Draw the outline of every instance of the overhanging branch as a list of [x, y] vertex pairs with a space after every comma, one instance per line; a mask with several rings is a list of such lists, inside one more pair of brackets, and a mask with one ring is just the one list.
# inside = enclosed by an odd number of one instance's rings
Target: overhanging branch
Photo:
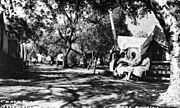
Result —
[[81, 53], [76, 50], [72, 48], [71, 49], [71, 50], [80, 55], [82, 55], [82, 53]]
[[72, 42], [70, 43], [73, 43], [79, 38], [81, 37], [79, 36], [80, 37], [76, 37], [70, 41]]
[[58, 27], [59, 36], [63, 39], [65, 40], [64, 35], [63, 37], [62, 33]]

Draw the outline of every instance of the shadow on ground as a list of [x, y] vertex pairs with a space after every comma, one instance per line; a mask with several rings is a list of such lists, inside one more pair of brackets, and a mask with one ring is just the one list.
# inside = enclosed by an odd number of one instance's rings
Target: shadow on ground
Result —
[[[160, 93], [165, 92], [169, 84], [161, 83], [144, 82], [140, 81], [136, 82], [130, 81], [126, 81], [112, 78], [106, 75], [98, 75], [92, 74], [85, 72], [86, 73], [81, 72], [77, 72], [77, 69], [72, 69], [66, 73], [61, 69], [53, 67], [46, 68], [38, 67], [37, 65], [35, 69], [31, 67], [31, 71], [26, 71], [15, 73], [7, 73], [0, 76], [0, 86], [1, 84], [0, 93], [0, 100], [10, 100], [21, 101], [25, 100], [35, 102], [39, 102], [42, 104], [47, 102], [51, 103], [57, 101], [60, 107], [73, 107], [71, 106], [78, 107], [86, 106], [95, 107], [114, 107], [129, 106], [133, 107], [138, 106], [152, 106], [158, 97]], [[4, 101], [0, 101], [2, 106]]]

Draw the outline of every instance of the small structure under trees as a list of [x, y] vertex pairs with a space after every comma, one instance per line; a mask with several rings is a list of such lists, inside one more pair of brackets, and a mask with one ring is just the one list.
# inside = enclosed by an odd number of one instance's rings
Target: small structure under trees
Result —
[[155, 26], [152, 32], [143, 44], [141, 48], [142, 54], [146, 52], [148, 53], [151, 60], [152, 61], [165, 61], [169, 60], [168, 47], [166, 38], [164, 34], [158, 26]]
[[152, 32], [148, 37], [148, 38], [129, 37], [125, 36], [118, 36], [118, 44], [121, 49], [125, 49], [130, 48], [138, 49], [138, 51], [139, 55], [143, 55], [144, 53], [148, 53], [148, 55], [151, 61], [150, 71], [148, 73], [149, 76], [151, 76], [151, 78], [156, 78], [158, 75], [158, 79], [161, 79], [161, 76], [169, 76], [170, 72], [169, 71], [169, 59], [170, 61], [168, 50], [166, 38], [162, 31], [161, 30], [158, 26], [155, 26]]

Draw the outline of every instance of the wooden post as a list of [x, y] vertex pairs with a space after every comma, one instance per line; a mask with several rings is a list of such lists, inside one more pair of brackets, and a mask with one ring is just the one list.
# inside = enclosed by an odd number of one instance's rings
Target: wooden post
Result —
[[115, 28], [113, 20], [113, 14], [112, 16], [113, 12], [112, 14], [112, 9], [109, 9], [109, 14], [111, 25], [111, 27], [113, 34], [115, 46], [117, 45], [117, 37]]
[[115, 52], [113, 51], [118, 49], [117, 38], [116, 32], [113, 20], [112, 9], [109, 9], [109, 14], [111, 25], [112, 30], [114, 39], [114, 45], [110, 51], [110, 56], [113, 56], [109, 58], [113, 58], [109, 61], [109, 70], [112, 71], [113, 71], [114, 64], [115, 58], [114, 60], [114, 55], [111, 53]]

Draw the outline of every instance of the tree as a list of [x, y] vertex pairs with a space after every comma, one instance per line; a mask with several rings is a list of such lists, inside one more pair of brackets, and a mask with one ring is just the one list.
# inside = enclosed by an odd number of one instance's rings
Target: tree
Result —
[[[179, 49], [180, 49], [179, 37], [180, 33], [179, 25], [179, 11], [180, 1], [176, 0], [128, 0], [116, 0], [108, 1], [105, 4], [106, 0], [98, 0], [100, 1], [93, 0], [89, 0], [89, 1], [94, 7], [94, 9], [105, 12], [107, 11], [107, 7], [113, 7], [117, 5], [118, 4], [125, 13], [127, 15], [133, 19], [135, 24], [136, 24], [136, 18], [138, 17], [142, 17], [149, 12], [153, 12], [159, 23], [163, 29], [163, 31], [166, 37], [167, 41], [169, 45], [169, 52], [171, 55], [171, 61], [170, 59], [171, 66], [171, 70], [170, 68], [171, 73], [170, 80], [170, 84], [166, 92], [162, 94], [159, 98], [160, 101], [161, 99], [161, 104], [164, 105], [180, 106], [179, 104], [180, 98], [180, 60], [179, 62], [180, 53]], [[107, 5], [107, 3], [111, 4], [111, 6]], [[105, 9], [102, 7], [106, 7]]]
[[[78, 46], [80, 47], [82, 54], [83, 52], [84, 57], [87, 56], [88, 53], [92, 53], [93, 52], [95, 56], [93, 57], [97, 58], [101, 56], [105, 56], [105, 55], [110, 52], [109, 51], [113, 45], [113, 37], [110, 27], [110, 24], [108, 24], [109, 26], [105, 25], [101, 25], [101, 24], [96, 25], [91, 23], [87, 23], [86, 21], [82, 34], [81, 32], [82, 37], [77, 40]], [[91, 59], [93, 58], [88, 58]], [[100, 21], [99, 23], [101, 23]]]
[[[3, 64], [3, 67], [7, 67], [8, 69], [8, 66], [12, 67], [16, 65], [17, 66], [21, 63], [19, 63], [19, 59], [18, 48], [21, 40], [33, 39], [38, 40], [35, 38], [40, 37], [38, 36], [40, 35], [36, 36], [38, 30], [34, 30], [31, 28], [39, 28], [37, 27], [39, 23], [34, 25], [36, 25], [36, 27], [32, 27], [32, 26], [34, 22], [30, 23], [32, 24], [31, 26], [27, 20], [30, 20], [26, 17], [29, 15], [30, 17], [30, 14], [25, 11], [30, 9], [27, 9], [27, 7], [30, 8], [25, 4], [28, 4], [28, 1], [24, 0], [1, 0], [1, 7], [3, 7], [3, 9], [1, 9], [1, 25], [0, 29], [1, 35], [0, 34], [1, 39], [0, 40], [1, 40], [0, 44], [1, 54], [2, 55], [3, 53], [3, 57], [1, 56], [0, 59], [1, 64]], [[17, 50], [16, 54], [14, 53], [12, 54], [13, 51], [12, 51], [8, 51], [9, 46], [8, 45], [9, 37], [13, 39], [16, 39], [16, 46], [12, 46]], [[12, 61], [12, 65], [14, 62], [14, 65], [12, 66], [7, 62]], [[17, 67], [14, 67], [15, 68], [17, 69]], [[32, 19], [34, 19], [33, 17]], [[41, 24], [40, 26], [42, 26]], [[10, 45], [11, 46], [11, 42]]]
[[[91, 6], [89, 6], [87, 12], [89, 14], [85, 14], [85, 21], [81, 23], [84, 23], [83, 29], [81, 33], [82, 37], [78, 39], [78, 43], [82, 52], [85, 57], [83, 58], [93, 59], [95, 62], [95, 67], [96, 65], [96, 60], [100, 57], [102, 62], [103, 60], [103, 58], [107, 57], [107, 55], [111, 49], [115, 42], [114, 43], [114, 38], [113, 33], [111, 29], [111, 24], [109, 14], [100, 14], [95, 10], [93, 10]], [[130, 36], [131, 34], [131, 33], [128, 29], [126, 24], [125, 23], [125, 17], [123, 13], [121, 12], [117, 12], [118, 8], [117, 8], [113, 10], [112, 11], [112, 15], [113, 17], [117, 35], [125, 35]], [[89, 56], [89, 54], [93, 55], [94, 56], [90, 58], [85, 56], [85, 55]], [[87, 64], [86, 61], [87, 60], [84, 60], [84, 64]], [[122, 17], [117, 17], [120, 16]], [[87, 52], [89, 53], [86, 53]], [[92, 53], [94, 54], [91, 54]]]
[[117, 37], [118, 36], [132, 36], [132, 34], [130, 30], [128, 28], [127, 24], [125, 23], [126, 21], [126, 15], [125, 14], [121, 9], [120, 5], [119, 7], [113, 9], [113, 15], [114, 23], [116, 30]]
[[[9, 45], [8, 47], [9, 43], [8, 45], [9, 39], [9, 37], [6, 30], [6, 25], [5, 23], [6, 17], [11, 17], [11, 15], [14, 14], [12, 7], [12, 1], [6, 1], [0, 0], [0, 68], [3, 69], [1, 70], [6, 69], [4, 70], [9, 69], [8, 66], [9, 62], [8, 64], [7, 59], [11, 58], [8, 55], [8, 51]], [[12, 14], [9, 14], [11, 13], [12, 11]], [[12, 62], [14, 62], [13, 59]], [[6, 4], [8, 3], [9, 5]]]
[[167, 103], [171, 105], [179, 104], [180, 98], [180, 62], [178, 58], [180, 57], [179, 43], [179, 39], [180, 31], [178, 25], [177, 25], [179, 20], [176, 15], [179, 11], [180, 1], [176, 0], [170, 1], [165, 0], [167, 1], [156, 1], [154, 5], [153, 6], [153, 2], [148, 2], [150, 7], [158, 20], [160, 24], [163, 29], [165, 35], [169, 45], [169, 52], [171, 56], [170, 62], [171, 66], [171, 73], [172, 73], [170, 77], [170, 85], [165, 93], [160, 96], [160, 102], [162, 99], [162, 103], [161, 104]]
[[76, 42], [76, 41], [79, 37], [79, 35], [77, 35], [78, 32], [81, 28], [78, 27], [78, 22], [79, 24], [82, 20], [82, 16], [84, 11], [85, 11], [86, 3], [84, 1], [78, 0], [75, 1], [71, 0], [60, 0], [62, 1], [57, 0], [53, 0], [49, 2], [45, 0], [44, 1], [53, 14], [54, 15], [54, 19], [58, 20], [60, 20], [56, 18], [58, 17], [62, 17], [63, 21], [64, 22], [58, 25], [57, 29], [59, 33], [59, 38], [56, 43], [60, 42], [64, 42], [63, 43], [66, 48], [65, 49], [64, 63], [64, 67], [68, 67], [68, 56], [70, 52], [70, 51], [74, 51], [74, 52], [78, 53], [77, 51], [72, 48], [72, 44]]
[[[2, 52], [3, 46], [3, 41], [4, 31], [5, 25], [4, 24], [4, 20], [3, 15], [4, 17], [4, 11], [2, 3], [0, 6], [0, 26], [1, 24], [0, 29], [0, 49], [1, 51], [0, 52]], [[0, 2], [1, 2], [1, 1], [0, 0]]]
[[[84, 15], [85, 18], [84, 22], [81, 23], [81, 25], [83, 29], [81, 33], [81, 35], [83, 35], [84, 36], [79, 39], [83, 39], [82, 43], [86, 43], [86, 45], [82, 45], [88, 47], [86, 46], [93, 47], [88, 49], [88, 50], [93, 49], [91, 50], [95, 52], [99, 51], [106, 54], [110, 51], [109, 46], [113, 47], [112, 46], [114, 43], [113, 38], [113, 34], [111, 28], [111, 24], [109, 16], [109, 14], [99, 14], [95, 9], [94, 11], [90, 5], [87, 10], [87, 14]], [[114, 24], [116, 28], [116, 31], [117, 35], [122, 35], [131, 36], [131, 32], [128, 29], [126, 24], [125, 23], [125, 16], [122, 12], [116, 11], [120, 8], [115, 8], [117, 9], [112, 10], [113, 15], [112, 15], [114, 20]], [[96, 47], [103, 48], [100, 50], [96, 48]], [[94, 45], [93, 41], [97, 43]], [[94, 50], [96, 49], [97, 51]], [[106, 45], [106, 49], [105, 47]], [[120, 16], [122, 17], [119, 17]]]
[[[4, 20], [3, 15], [4, 17], [3, 12], [4, 14], [3, 10], [4, 12], [3, 7], [4, 6], [0, 5], [0, 68], [2, 68], [3, 64], [2, 60], [3, 61], [2, 53], [3, 51], [2, 52], [3, 47], [3, 43], [4, 31], [5, 26], [4, 25]], [[0, 2], [1, 4], [1, 0]]]
[[[57, 27], [52, 27], [52, 29], [57, 29], [59, 33], [59, 38], [56, 39], [56, 42], [53, 43], [59, 44], [64, 47], [65, 55], [64, 62], [65, 60], [65, 67], [68, 67], [68, 60], [67, 60], [69, 53], [71, 50], [75, 52], [80, 54], [80, 53], [72, 48], [72, 44], [74, 44], [78, 38], [82, 36], [83, 35], [78, 35], [82, 30], [84, 28], [82, 28], [80, 23], [84, 20], [89, 20], [89, 19], [84, 17], [85, 15], [85, 13], [92, 14], [85, 9], [87, 9], [91, 6], [89, 5], [88, 5], [86, 1], [79, 1], [81, 0], [73, 1], [74, 0], [58, 1], [55, 0], [49, 1], [44, 0], [40, 2], [42, 2], [46, 4], [45, 8], [46, 7], [48, 7], [49, 13], [52, 16], [51, 21], [52, 19], [54, 23], [50, 24], [50, 25], [55, 26]], [[25, 6], [27, 7], [31, 7], [30, 10], [36, 10], [32, 7], [36, 7], [35, 6], [36, 1], [34, 1], [29, 3], [29, 6]], [[121, 31], [120, 34], [122, 34], [122, 30], [119, 29], [123, 29], [116, 23], [115, 27], [120, 27], [115, 31]], [[124, 34], [128, 34], [127, 30], [124, 30], [124, 28], [127, 29], [127, 28], [124, 23], [123, 28], [124, 26], [123, 31]], [[57, 23], [58, 23], [59, 17], [61, 17], [60, 21], [64, 20], [63, 23], [59, 24], [60, 25], [54, 24]], [[124, 17], [121, 18], [121, 20], [117, 20], [118, 18], [117, 16], [116, 21], [119, 23], [121, 21], [123, 22], [122, 18], [126, 18]], [[42, 11], [44, 16], [45, 11]], [[47, 40], [47, 39], [48, 38], [44, 39]], [[47, 17], [46, 14], [45, 16]], [[107, 18], [107, 15], [106, 16]]]

